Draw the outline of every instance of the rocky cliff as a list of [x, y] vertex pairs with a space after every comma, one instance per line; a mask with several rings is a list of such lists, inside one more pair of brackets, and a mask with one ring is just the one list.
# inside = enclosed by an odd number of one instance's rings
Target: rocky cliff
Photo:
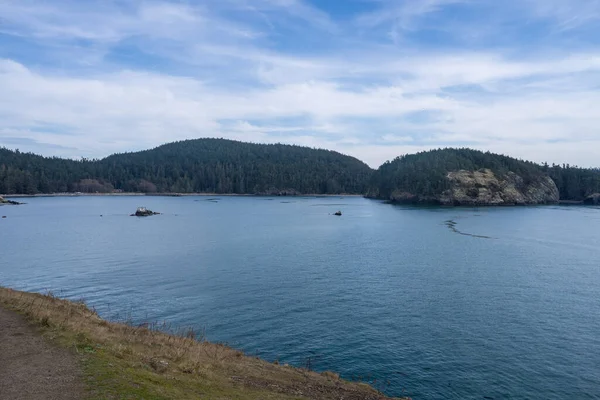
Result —
[[443, 193], [439, 198], [440, 204], [469, 205], [519, 205], [555, 203], [559, 201], [559, 192], [557, 187], [550, 177], [542, 176], [534, 180], [527, 182], [517, 174], [510, 172], [503, 176], [498, 176], [488, 169], [476, 171], [464, 171], [450, 172], [447, 177], [451, 183], [451, 188]]
[[600, 193], [594, 193], [586, 198], [583, 203], [587, 205], [600, 205]]
[[470, 206], [493, 205], [522, 205], [555, 203], [559, 201], [559, 192], [557, 186], [549, 176], [540, 176], [528, 181], [513, 172], [509, 172], [503, 175], [497, 175], [488, 168], [475, 171], [461, 170], [447, 173], [446, 177], [448, 181], [449, 188], [436, 196], [424, 196], [396, 190], [390, 195], [390, 200], [394, 202], [415, 203], [432, 203], [444, 205], [465, 205]]

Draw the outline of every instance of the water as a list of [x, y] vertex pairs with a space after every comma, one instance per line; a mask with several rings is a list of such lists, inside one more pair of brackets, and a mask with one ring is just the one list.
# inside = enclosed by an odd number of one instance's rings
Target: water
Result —
[[[35, 291], [51, 290], [70, 299], [84, 299], [106, 318], [163, 321], [205, 329], [208, 339], [223, 342], [270, 360], [304, 366], [309, 356], [314, 369], [339, 371], [344, 377], [367, 380], [389, 395], [404, 395], [419, 399], [599, 399], [600, 391], [600, 209], [579, 207], [540, 207], [461, 209], [398, 207], [360, 198], [276, 198], [220, 197], [216, 203], [205, 197], [81, 197], [27, 199], [28, 206], [0, 207], [0, 241], [0, 285]], [[165, 214], [144, 219], [127, 216], [141, 205]], [[445, 223], [451, 219], [459, 232], [491, 238], [460, 235]], [[343, 217], [329, 215], [342, 209]]]

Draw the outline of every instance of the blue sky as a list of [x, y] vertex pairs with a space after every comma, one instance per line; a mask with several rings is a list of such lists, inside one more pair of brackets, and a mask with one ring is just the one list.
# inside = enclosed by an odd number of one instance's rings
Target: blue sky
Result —
[[534, 160], [599, 167], [600, 161], [600, 0], [83, 0], [0, 0], [0, 146], [66, 157], [102, 157], [115, 152], [139, 150], [186, 138], [219, 137], [264, 143], [283, 142], [332, 149], [358, 157], [374, 167], [395, 156], [438, 147], [467, 146]]

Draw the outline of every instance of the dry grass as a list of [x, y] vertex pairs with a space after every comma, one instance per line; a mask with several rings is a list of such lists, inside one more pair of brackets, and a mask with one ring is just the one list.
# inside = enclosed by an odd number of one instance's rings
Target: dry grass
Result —
[[335, 373], [327, 372], [322, 374], [292, 367], [278, 365], [245, 355], [241, 352], [223, 345], [196, 340], [193, 332], [184, 332], [179, 335], [172, 335], [161, 332], [159, 326], [148, 325], [137, 327], [124, 324], [107, 322], [83, 304], [59, 299], [53, 296], [28, 293], [0, 288], [0, 305], [18, 312], [40, 327], [42, 334], [79, 354], [83, 363], [90, 391], [90, 398], [97, 399], [347, 399], [388, 399], [368, 385], [344, 381]]

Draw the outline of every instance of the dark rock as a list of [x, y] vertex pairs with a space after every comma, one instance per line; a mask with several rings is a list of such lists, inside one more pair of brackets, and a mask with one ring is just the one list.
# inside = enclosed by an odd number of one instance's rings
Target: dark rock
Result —
[[586, 205], [600, 205], [600, 193], [596, 193], [589, 196], [585, 199], [583, 203]]
[[6, 204], [9, 205], [21, 205], [25, 203], [20, 203], [20, 202], [4, 199], [4, 198], [0, 196], [0, 205]]
[[138, 207], [138, 208], [134, 214], [131, 214], [131, 216], [142, 217], [157, 215], [161, 214], [160, 213], [152, 211], [144, 207]]
[[342, 216], [342, 212], [340, 211], [338, 211], [333, 214], [336, 216]]

